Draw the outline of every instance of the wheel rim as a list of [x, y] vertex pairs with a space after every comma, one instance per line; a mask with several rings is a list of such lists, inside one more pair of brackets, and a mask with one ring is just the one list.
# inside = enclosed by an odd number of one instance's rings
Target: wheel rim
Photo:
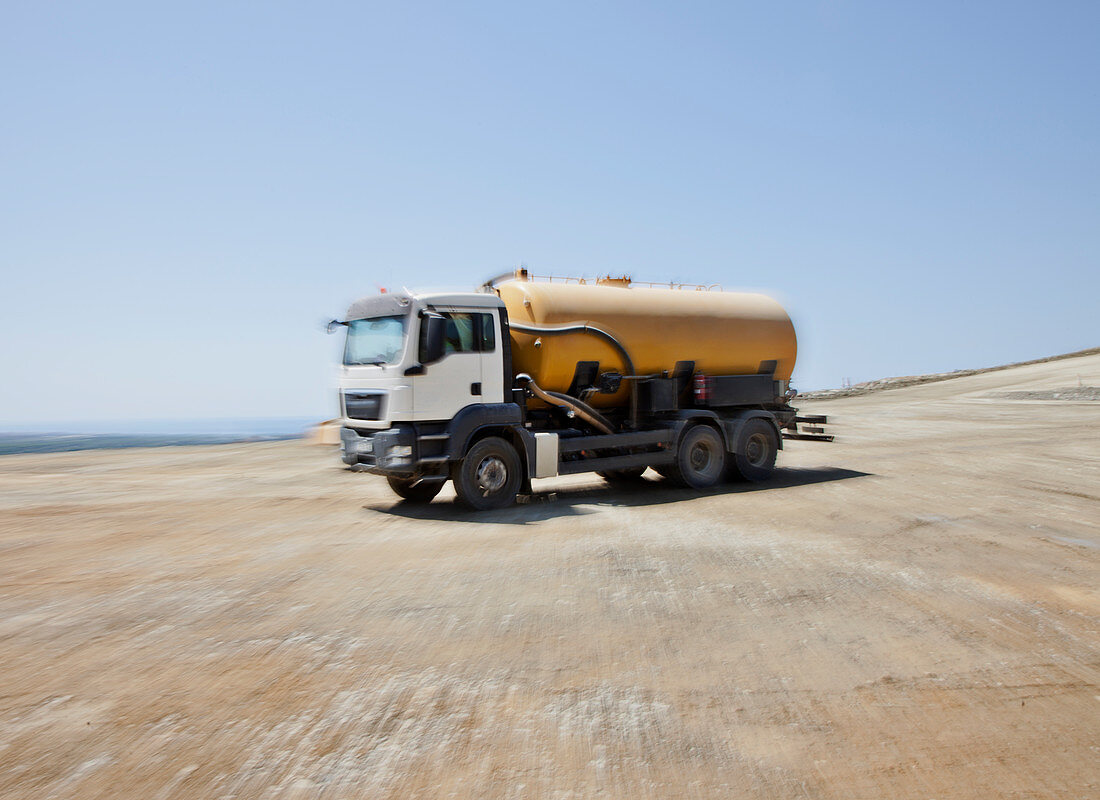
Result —
[[745, 449], [745, 456], [748, 462], [753, 466], [763, 466], [767, 459], [769, 449], [767, 437], [761, 433], [754, 433], [747, 441]]
[[708, 471], [713, 460], [714, 456], [709, 445], [705, 442], [698, 442], [691, 450], [689, 454], [689, 462], [692, 470], [698, 473], [704, 473]]
[[504, 487], [508, 479], [508, 472], [507, 467], [503, 460], [496, 456], [489, 456], [481, 461], [476, 471], [476, 482], [478, 490], [483, 497], [499, 491]]

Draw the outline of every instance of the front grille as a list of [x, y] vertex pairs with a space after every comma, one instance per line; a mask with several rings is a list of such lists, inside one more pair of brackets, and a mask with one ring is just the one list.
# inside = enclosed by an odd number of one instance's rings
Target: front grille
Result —
[[367, 420], [379, 420], [383, 418], [385, 393], [380, 392], [350, 391], [345, 393], [345, 408], [347, 417], [354, 419]]

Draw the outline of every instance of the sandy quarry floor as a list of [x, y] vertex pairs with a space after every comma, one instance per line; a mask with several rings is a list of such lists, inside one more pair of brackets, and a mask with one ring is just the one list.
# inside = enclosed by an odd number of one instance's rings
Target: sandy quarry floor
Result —
[[791, 443], [771, 484], [692, 495], [653, 483], [638, 491], [611, 490], [588, 476], [540, 483], [557, 498], [478, 517], [454, 508], [450, 489], [426, 510], [398, 505], [381, 479], [341, 470], [335, 451], [303, 442], [5, 457], [0, 460], [0, 790], [2, 798], [509, 798], [542, 797], [995, 798], [1100, 798], [1100, 401], [1006, 399], [998, 394], [1100, 386], [1100, 356], [1088, 356], [803, 407], [835, 418], [836, 444]]

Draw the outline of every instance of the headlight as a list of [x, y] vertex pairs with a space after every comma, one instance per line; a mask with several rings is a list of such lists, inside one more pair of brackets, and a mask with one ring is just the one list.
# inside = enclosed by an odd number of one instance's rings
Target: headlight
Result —
[[387, 457], [392, 458], [412, 458], [412, 445], [396, 445], [388, 448], [387, 451]]

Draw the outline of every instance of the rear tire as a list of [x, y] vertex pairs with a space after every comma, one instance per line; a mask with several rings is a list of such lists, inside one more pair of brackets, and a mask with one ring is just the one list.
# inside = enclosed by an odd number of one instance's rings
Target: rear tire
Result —
[[411, 503], [428, 503], [438, 495], [442, 488], [445, 481], [431, 481], [387, 476], [387, 481], [392, 490], [404, 500]]
[[597, 474], [609, 483], [619, 485], [636, 485], [645, 482], [644, 475], [647, 467], [639, 467], [617, 470], [598, 471]]
[[488, 437], [475, 443], [455, 469], [453, 479], [458, 501], [463, 505], [474, 510], [487, 510], [505, 507], [513, 503], [522, 483], [523, 477], [519, 455], [510, 443], [500, 437]]
[[765, 480], [772, 475], [778, 451], [778, 438], [773, 425], [764, 418], [751, 418], [742, 425], [735, 451], [730, 460], [727, 476], [727, 480], [756, 482]]
[[705, 424], [698, 424], [688, 429], [681, 438], [676, 460], [666, 467], [666, 477], [676, 485], [689, 488], [702, 489], [715, 485], [722, 479], [725, 469], [725, 445], [723, 439], [715, 429]]

